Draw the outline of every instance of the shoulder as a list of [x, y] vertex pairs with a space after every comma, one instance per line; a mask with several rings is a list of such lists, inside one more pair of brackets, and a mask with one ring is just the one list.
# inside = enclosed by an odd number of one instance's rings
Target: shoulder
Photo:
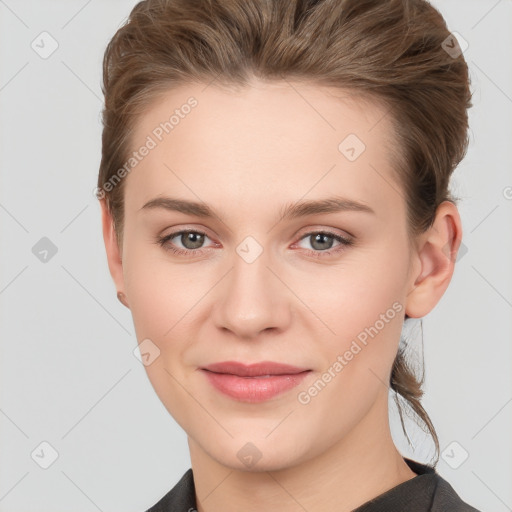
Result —
[[[352, 512], [384, 512], [389, 511], [398, 512], [402, 511], [413, 512], [482, 512], [463, 501], [450, 484], [436, 472], [435, 468], [407, 459], [405, 460], [417, 476], [393, 488], [369, 501], [357, 508]], [[150, 508], [145, 512], [170, 512], [176, 510], [184, 512], [197, 512], [197, 507], [195, 496], [195, 489], [192, 469], [189, 468], [174, 487]]]
[[431, 512], [442, 512], [446, 511], [455, 512], [481, 512], [462, 500], [451, 485], [444, 479], [436, 473], [436, 486], [433, 497], [431, 508]]
[[195, 489], [192, 470], [190, 467], [184, 474], [175, 486], [156, 503], [145, 512], [170, 512], [175, 510], [179, 510], [183, 512], [196, 512]]
[[399, 512], [403, 511], [412, 512], [481, 512], [462, 500], [451, 485], [437, 473], [434, 467], [425, 465], [409, 459], [403, 458], [417, 476], [398, 485], [358, 507], [352, 512]]
[[409, 466], [418, 476], [402, 485], [412, 484], [416, 480], [419, 485], [426, 489], [431, 488], [431, 502], [428, 508], [424, 509], [430, 512], [481, 512], [464, 501], [460, 497], [452, 486], [436, 471], [435, 467], [429, 466], [409, 459], [403, 458]]

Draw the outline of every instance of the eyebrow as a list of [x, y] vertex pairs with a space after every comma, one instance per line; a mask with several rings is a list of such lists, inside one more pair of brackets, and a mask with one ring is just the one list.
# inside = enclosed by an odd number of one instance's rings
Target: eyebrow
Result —
[[[357, 211], [375, 214], [374, 210], [366, 204], [345, 198], [335, 196], [319, 200], [309, 200], [286, 204], [280, 210], [281, 220], [289, 220], [316, 214], [321, 214], [336, 213], [344, 211]], [[144, 204], [140, 210], [164, 209], [170, 211], [174, 211], [199, 217], [206, 218], [218, 217], [215, 212], [215, 210], [205, 203], [163, 196], [151, 200]]]

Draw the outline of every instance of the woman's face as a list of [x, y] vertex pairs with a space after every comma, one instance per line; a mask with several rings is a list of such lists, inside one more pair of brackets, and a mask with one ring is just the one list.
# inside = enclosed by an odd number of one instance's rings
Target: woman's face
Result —
[[[391, 166], [392, 131], [385, 110], [326, 88], [281, 82], [255, 81], [250, 87], [234, 92], [203, 84], [173, 89], [138, 121], [132, 140], [137, 159], [125, 182], [125, 221], [122, 254], [122, 276], [116, 286], [125, 293], [132, 313], [137, 339], [145, 353], [147, 375], [162, 402], [197, 448], [224, 466], [243, 469], [270, 470], [294, 466], [352, 438], [375, 443], [386, 427], [389, 374], [398, 346], [409, 293], [414, 286], [415, 257], [408, 244], [404, 196]], [[287, 364], [306, 371], [295, 380], [284, 376], [270, 378], [217, 376], [216, 381], [226, 392], [215, 387], [204, 367], [227, 360], [249, 364], [265, 361]], [[178, 211], [171, 199], [198, 204]]]

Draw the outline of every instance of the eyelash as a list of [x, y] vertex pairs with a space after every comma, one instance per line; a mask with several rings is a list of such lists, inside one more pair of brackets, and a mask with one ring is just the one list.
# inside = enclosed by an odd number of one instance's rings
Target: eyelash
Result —
[[[203, 249], [179, 249], [170, 245], [165, 246], [167, 242], [178, 235], [193, 233], [203, 235], [208, 238], [208, 235], [202, 231], [198, 230], [182, 230], [180, 231], [176, 231], [165, 236], [157, 238], [157, 243], [166, 250], [168, 250], [178, 255], [188, 257], [194, 256], [200, 254]], [[312, 235], [320, 234], [330, 236], [340, 243], [339, 248], [322, 251], [317, 251], [307, 250], [310, 255], [317, 258], [324, 257], [340, 252], [349, 246], [353, 245], [354, 241], [332, 232], [321, 230], [307, 233], [300, 238], [300, 241]]]

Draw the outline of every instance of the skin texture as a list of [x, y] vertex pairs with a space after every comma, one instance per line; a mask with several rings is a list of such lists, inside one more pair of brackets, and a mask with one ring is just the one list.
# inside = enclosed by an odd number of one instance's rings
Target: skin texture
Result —
[[[405, 315], [421, 318], [434, 308], [449, 284], [462, 232], [457, 207], [446, 201], [439, 206], [434, 226], [412, 242], [408, 239], [404, 195], [391, 166], [388, 149], [394, 136], [385, 109], [329, 88], [285, 81], [267, 82], [256, 80], [248, 88], [233, 90], [197, 83], [174, 89], [153, 104], [137, 122], [132, 148], [139, 148], [158, 125], [194, 95], [198, 105], [125, 177], [125, 222], [121, 252], [117, 245], [111, 218], [101, 200], [104, 238], [111, 275], [132, 313], [138, 342], [149, 338], [161, 353], [146, 369], [152, 386], [169, 412], [187, 433], [199, 511], [279, 510], [284, 511], [350, 510], [414, 476], [393, 444], [388, 421], [388, 382]], [[266, 360], [287, 363], [313, 370], [299, 386], [260, 404], [238, 402], [214, 390], [198, 367], [228, 359], [250, 363]], [[397, 302], [401, 308], [308, 404], [299, 403], [297, 394], [309, 388], [342, 355], [365, 328], [373, 326]], [[356, 211], [317, 214], [290, 220], [280, 220], [280, 208], [298, 201], [322, 199], [334, 195], [365, 203], [376, 213]], [[159, 209], [141, 209], [147, 201], [164, 195], [208, 203], [218, 216], [205, 218]], [[179, 235], [166, 243], [184, 251], [199, 247], [200, 253], [190, 256], [176, 255], [156, 243], [158, 237], [183, 229], [198, 229], [208, 235], [195, 246]], [[367, 147], [355, 161], [349, 161], [337, 147], [350, 134], [355, 134]], [[263, 252], [249, 264], [236, 250], [247, 237], [254, 237]], [[262, 457], [250, 468], [236, 455], [247, 442]], [[323, 230], [349, 238], [355, 243], [345, 247], [331, 237], [315, 245], [315, 234]]]

